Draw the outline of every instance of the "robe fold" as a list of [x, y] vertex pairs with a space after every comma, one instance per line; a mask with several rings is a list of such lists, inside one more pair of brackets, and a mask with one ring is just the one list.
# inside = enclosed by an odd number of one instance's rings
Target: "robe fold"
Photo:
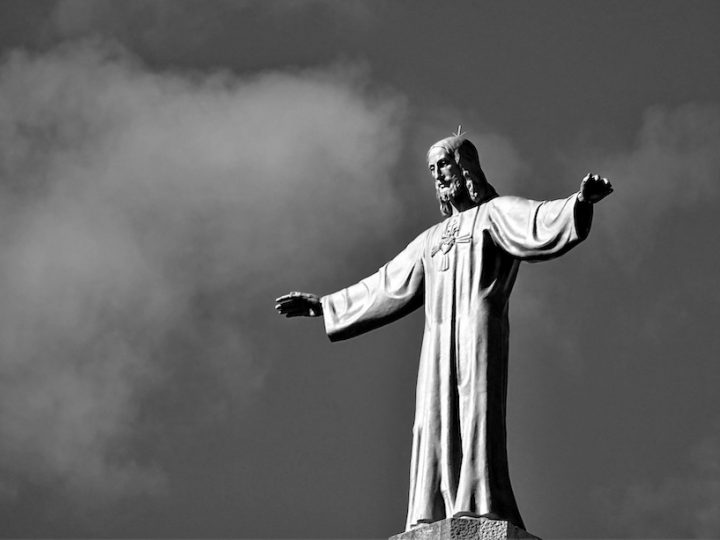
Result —
[[575, 194], [565, 199], [541, 202], [510, 196], [497, 197], [447, 219], [423, 232], [379, 271], [356, 284], [322, 298], [325, 327], [331, 342], [350, 338], [393, 321], [424, 304], [425, 326], [418, 374], [407, 527], [455, 516], [486, 516], [507, 521], [524, 528], [513, 493], [508, 472], [505, 423], [508, 363], [508, 301], [521, 261], [547, 260], [563, 254], [587, 236], [592, 218], [592, 204], [579, 202]]

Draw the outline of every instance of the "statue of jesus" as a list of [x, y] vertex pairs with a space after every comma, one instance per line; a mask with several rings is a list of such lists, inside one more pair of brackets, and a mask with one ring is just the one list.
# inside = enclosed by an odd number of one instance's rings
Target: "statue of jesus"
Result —
[[332, 341], [350, 338], [387, 324], [424, 305], [425, 323], [418, 375], [406, 530], [449, 517], [482, 517], [507, 521], [524, 529], [510, 482], [506, 446], [506, 401], [508, 366], [508, 302], [521, 261], [544, 261], [562, 255], [588, 236], [595, 204], [614, 191], [608, 179], [590, 173], [582, 179], [579, 191], [563, 199], [540, 202], [513, 196], [499, 196], [484, 175], [475, 146], [461, 134], [440, 140], [431, 146], [426, 157], [444, 220], [421, 233], [406, 248], [374, 274], [338, 292], [321, 297], [308, 293], [294, 292], [277, 298], [276, 311], [288, 317], [302, 316], [323, 317], [327, 334]]

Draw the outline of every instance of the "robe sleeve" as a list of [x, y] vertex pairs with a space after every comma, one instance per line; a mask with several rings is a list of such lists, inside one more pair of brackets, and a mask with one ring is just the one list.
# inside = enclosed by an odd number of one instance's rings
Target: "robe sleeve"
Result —
[[565, 199], [540, 202], [517, 197], [499, 197], [490, 201], [488, 205], [489, 232], [495, 244], [511, 255], [530, 262], [550, 259], [563, 254], [586, 238], [589, 233], [593, 212], [592, 203], [578, 201], [576, 193]]
[[364, 333], [394, 321], [421, 306], [424, 299], [424, 271], [422, 257], [427, 233], [423, 233], [405, 248], [402, 252], [372, 275], [351, 286], [321, 298], [325, 326], [328, 337], [332, 341], [344, 340]]

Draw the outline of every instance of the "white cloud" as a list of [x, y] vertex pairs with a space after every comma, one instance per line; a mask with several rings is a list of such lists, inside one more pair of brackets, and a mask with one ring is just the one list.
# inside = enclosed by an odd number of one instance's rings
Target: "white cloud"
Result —
[[12, 53], [0, 67], [0, 247], [0, 472], [4, 494], [11, 497], [23, 480], [58, 485], [68, 494], [90, 494], [92, 499], [163, 489], [162, 469], [138, 460], [133, 450], [133, 433], [148, 390], [179, 382], [183, 357], [202, 367], [216, 391], [209, 401], [246, 394], [258, 388], [268, 365], [256, 352], [265, 319], [256, 313], [272, 312], [275, 284], [296, 275], [328, 276], [335, 268], [318, 262], [319, 253], [334, 252], [342, 261], [352, 247], [383, 237], [390, 222], [394, 199], [388, 185], [398, 150], [401, 102], [391, 96], [367, 96], [361, 75], [341, 68], [298, 73], [269, 73], [241, 79], [227, 73], [153, 73], [118, 49], [94, 42], [66, 45], [47, 54]]
[[602, 174], [610, 178], [617, 191], [601, 210], [602, 219], [597, 220], [596, 230], [604, 231], [613, 243], [613, 249], [622, 260], [622, 267], [632, 267], [658, 240], [655, 230], [660, 220], [674, 218], [673, 213], [716, 199], [720, 193], [720, 109], [717, 104], [695, 104], [689, 103], [673, 109], [654, 107], [646, 111], [634, 150], [586, 159], [586, 163], [594, 163]]

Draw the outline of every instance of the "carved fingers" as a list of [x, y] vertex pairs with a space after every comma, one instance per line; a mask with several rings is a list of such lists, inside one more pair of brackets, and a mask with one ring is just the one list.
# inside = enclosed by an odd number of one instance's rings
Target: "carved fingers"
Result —
[[594, 203], [598, 202], [613, 192], [613, 188], [608, 179], [596, 174], [589, 173], [582, 179], [579, 195], [579, 200]]
[[275, 308], [278, 313], [287, 317], [305, 316], [308, 317], [316, 317], [322, 314], [322, 306], [319, 297], [314, 294], [295, 291], [277, 298]]

